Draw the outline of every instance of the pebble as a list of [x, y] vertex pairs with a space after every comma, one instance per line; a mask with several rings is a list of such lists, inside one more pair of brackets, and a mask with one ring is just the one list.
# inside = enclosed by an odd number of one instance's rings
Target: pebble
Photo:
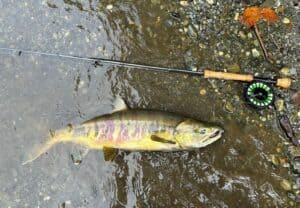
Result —
[[208, 4], [212, 5], [213, 3], [214, 5], [214, 0], [206, 0]]
[[267, 117], [261, 116], [260, 115], [260, 119], [262, 122], [266, 122], [267, 119], [265, 118]]
[[197, 67], [193, 66], [191, 67], [191, 71], [196, 72], [198, 70]]
[[228, 66], [227, 65], [227, 69], [229, 72], [236, 73], [240, 72], [240, 66], [236, 63]]
[[285, 24], [290, 24], [291, 23], [289, 19], [285, 17], [282, 19], [282, 22]]
[[284, 100], [282, 99], [277, 99], [275, 102], [276, 110], [279, 111], [279, 112], [284, 110]]
[[252, 56], [255, 57], [259, 57], [260, 55], [259, 51], [255, 48], [254, 48], [250, 51], [252, 51]]
[[284, 67], [280, 70], [280, 74], [286, 76], [290, 76], [291, 74], [290, 68], [286, 67]]
[[235, 13], [234, 20], [237, 21], [239, 20], [239, 13]]
[[288, 191], [292, 190], [292, 186], [290, 182], [288, 180], [284, 179], [280, 182], [281, 187], [286, 191]]
[[207, 46], [202, 43], [199, 43], [199, 47], [202, 49], [205, 49], [206, 47]]
[[226, 102], [225, 106], [225, 110], [230, 113], [233, 113], [234, 112], [234, 108], [232, 104], [233, 103], [227, 102]]
[[252, 32], [251, 34], [250, 31], [247, 35], [248, 38], [251, 39], [253, 38]]
[[50, 196], [47, 196], [42, 199], [45, 201], [49, 201], [50, 200]]
[[254, 40], [253, 43], [255, 46], [259, 46], [259, 44], [258, 40]]
[[160, 1], [158, 0], [151, 0], [151, 3], [156, 4], [160, 4]]
[[218, 54], [219, 56], [223, 56], [224, 54], [224, 52], [223, 51], [219, 51]]
[[193, 37], [197, 37], [197, 34], [195, 30], [192, 25], [189, 25], [188, 27], [188, 31], [187, 31], [190, 36]]
[[113, 9], [113, 5], [111, 4], [110, 4], [106, 6], [106, 9], [111, 10]]
[[72, 206], [71, 201], [69, 200], [64, 202], [58, 207], [61, 208], [71, 208]]
[[239, 33], [238, 33], [242, 40], [243, 38], [243, 40], [246, 39], [247, 36], [246, 35], [244, 32], [245, 31], [239, 31]]
[[278, 159], [275, 155], [271, 155], [270, 157], [271, 161], [274, 166], [278, 166], [279, 164], [279, 160]]
[[200, 89], [199, 93], [200, 91], [200, 95], [206, 95], [206, 93], [207, 93], [205, 89]]
[[182, 25], [187, 26], [189, 24], [189, 20], [187, 19], [185, 19], [182, 23]]
[[180, 1], [180, 5], [182, 6], [186, 6], [185, 7], [189, 5], [188, 1]]

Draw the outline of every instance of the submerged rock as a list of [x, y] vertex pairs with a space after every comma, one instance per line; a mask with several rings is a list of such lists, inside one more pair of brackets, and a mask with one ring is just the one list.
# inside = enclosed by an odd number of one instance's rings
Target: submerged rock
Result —
[[59, 208], [72, 208], [72, 204], [70, 200], [69, 200], [67, 201], [66, 201], [59, 205]]

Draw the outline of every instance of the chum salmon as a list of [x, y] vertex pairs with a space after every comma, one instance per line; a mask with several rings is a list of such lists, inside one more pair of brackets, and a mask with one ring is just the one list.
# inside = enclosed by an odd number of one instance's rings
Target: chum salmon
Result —
[[123, 100], [117, 99], [114, 111], [110, 114], [104, 115], [88, 121], [82, 124], [59, 130], [53, 133], [46, 143], [34, 149], [23, 164], [31, 162], [50, 149], [54, 145], [63, 142], [70, 142], [82, 145], [89, 149], [104, 149], [102, 150], [118, 149], [132, 151], [171, 151], [186, 150], [204, 147], [212, 143], [221, 138], [223, 131], [220, 127], [208, 125], [196, 120], [164, 112], [157, 111], [135, 110], [129, 110]]

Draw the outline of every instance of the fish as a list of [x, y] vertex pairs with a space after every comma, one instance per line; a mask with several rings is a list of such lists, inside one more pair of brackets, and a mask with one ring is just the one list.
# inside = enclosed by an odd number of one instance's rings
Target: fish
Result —
[[204, 147], [220, 139], [224, 131], [223, 129], [217, 126], [207, 124], [194, 119], [181, 116], [166, 112], [146, 110], [133, 110], [128, 108], [123, 99], [117, 98], [114, 105], [114, 109], [111, 113], [100, 116], [80, 124], [55, 131], [49, 138], [46, 143], [36, 147], [27, 157], [23, 165], [32, 162], [47, 151], [56, 144], [64, 142], [70, 142], [81, 145], [88, 149], [102, 149], [105, 157], [109, 160], [113, 158], [116, 150], [135, 151], [174, 151], [195, 149]]

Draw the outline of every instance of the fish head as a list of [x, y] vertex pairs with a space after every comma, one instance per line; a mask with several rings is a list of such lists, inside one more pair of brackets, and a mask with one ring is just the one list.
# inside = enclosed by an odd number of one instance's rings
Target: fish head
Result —
[[215, 126], [211, 126], [207, 125], [195, 120], [191, 119], [187, 119], [177, 125], [175, 131], [175, 139], [179, 146], [185, 149], [199, 148], [204, 147], [212, 143], [221, 138], [222, 134], [225, 131], [219, 127]]

